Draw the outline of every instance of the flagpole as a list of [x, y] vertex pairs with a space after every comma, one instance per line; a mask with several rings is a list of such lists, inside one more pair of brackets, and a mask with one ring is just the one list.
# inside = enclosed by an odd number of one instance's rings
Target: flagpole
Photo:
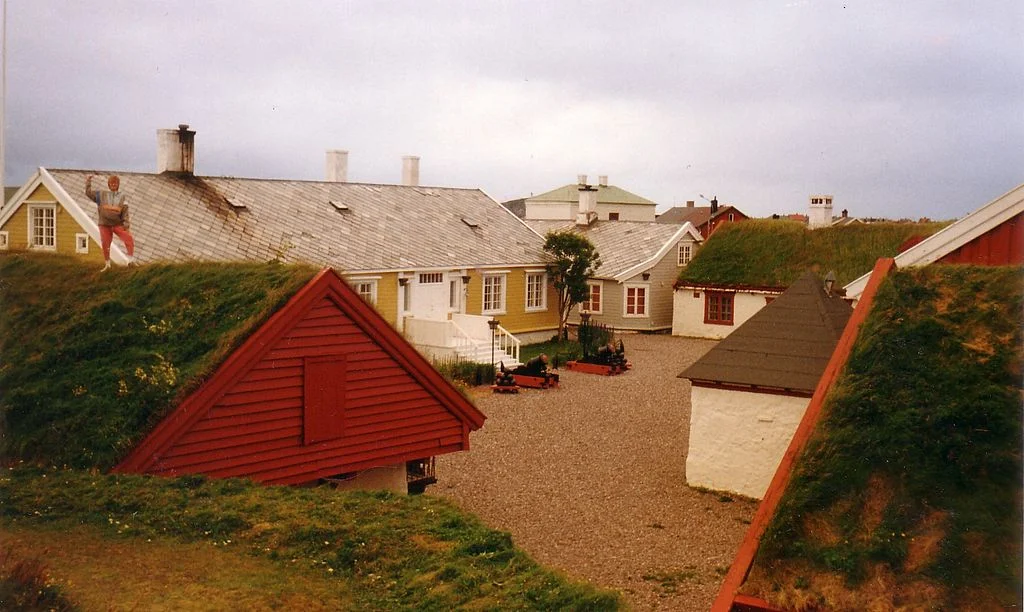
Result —
[[[2, 23], [0, 23], [0, 31], [2, 31], [2, 42], [0, 42], [0, 189], [5, 189], [6, 185], [5, 179], [6, 155], [5, 145], [6, 139], [5, 102], [7, 81], [6, 77], [7, 57], [7, 4], [6, 0], [0, 0], [2, 4]], [[0, 205], [1, 209], [6, 203], [6, 190]]]

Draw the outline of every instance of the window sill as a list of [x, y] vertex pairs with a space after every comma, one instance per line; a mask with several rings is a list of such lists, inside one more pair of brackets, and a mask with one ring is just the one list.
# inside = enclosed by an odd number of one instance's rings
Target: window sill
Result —
[[709, 320], [705, 319], [704, 323], [706, 324], [713, 325], [734, 326], [734, 321], [717, 321]]

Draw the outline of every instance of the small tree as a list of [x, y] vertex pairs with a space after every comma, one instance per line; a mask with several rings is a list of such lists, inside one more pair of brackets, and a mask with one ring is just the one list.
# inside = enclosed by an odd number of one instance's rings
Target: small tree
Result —
[[547, 268], [558, 294], [559, 322], [559, 338], [566, 338], [565, 329], [568, 316], [573, 306], [581, 303], [589, 298], [589, 288], [586, 281], [602, 263], [594, 246], [586, 237], [571, 231], [548, 232], [543, 249], [553, 257], [554, 261], [548, 264]]

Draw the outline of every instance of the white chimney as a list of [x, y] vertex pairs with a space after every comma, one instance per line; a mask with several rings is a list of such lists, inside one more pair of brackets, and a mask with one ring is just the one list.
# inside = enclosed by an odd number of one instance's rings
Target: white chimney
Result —
[[598, 189], [584, 184], [579, 186], [579, 203], [578, 212], [576, 218], [576, 224], [582, 226], [587, 226], [597, 219], [597, 199]]
[[831, 226], [832, 222], [833, 195], [811, 195], [810, 199], [808, 219], [808, 227], [812, 229]]
[[348, 151], [342, 150], [328, 150], [326, 153], [326, 182], [347, 182]]
[[607, 187], [608, 185], [608, 176], [606, 175], [599, 175], [598, 179], [598, 185], [601, 187]]
[[178, 129], [157, 129], [157, 173], [172, 172], [192, 174], [194, 170], [195, 155], [194, 150], [194, 143], [195, 131], [188, 130], [188, 124], [179, 124]]
[[419, 164], [420, 158], [417, 156], [403, 156], [402, 177], [402, 185], [409, 186], [419, 186]]
[[577, 184], [581, 186], [583, 186], [587, 185], [587, 175], [585, 174], [579, 174], [577, 177]]

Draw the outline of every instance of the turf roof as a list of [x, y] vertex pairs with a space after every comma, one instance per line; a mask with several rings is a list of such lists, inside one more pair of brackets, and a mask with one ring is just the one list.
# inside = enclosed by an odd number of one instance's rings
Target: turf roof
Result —
[[6, 433], [0, 441], [0, 457], [79, 467], [110, 468], [162, 418], [176, 401], [197, 387], [244, 339], [315, 275], [316, 267], [269, 264], [167, 264], [99, 273], [94, 264], [86, 265], [69, 257], [47, 254], [7, 254], [0, 256], [0, 427]]
[[1020, 605], [1022, 588], [1021, 383], [1024, 364], [1020, 319], [1024, 300], [1024, 269], [1015, 267], [932, 266], [898, 271], [882, 286], [844, 372], [824, 407], [822, 419], [798, 462], [779, 507], [763, 538], [751, 574], [741, 591], [789, 609], [1002, 609]]
[[785, 220], [748, 220], [741, 223], [727, 224], [714, 232], [680, 274], [679, 281], [685, 283], [764, 287], [787, 287], [809, 269], [823, 276], [833, 270], [838, 285], [843, 286], [870, 271], [878, 257], [894, 257], [909, 239], [928, 237], [943, 227], [944, 223], [872, 223], [809, 230], [802, 223]]

